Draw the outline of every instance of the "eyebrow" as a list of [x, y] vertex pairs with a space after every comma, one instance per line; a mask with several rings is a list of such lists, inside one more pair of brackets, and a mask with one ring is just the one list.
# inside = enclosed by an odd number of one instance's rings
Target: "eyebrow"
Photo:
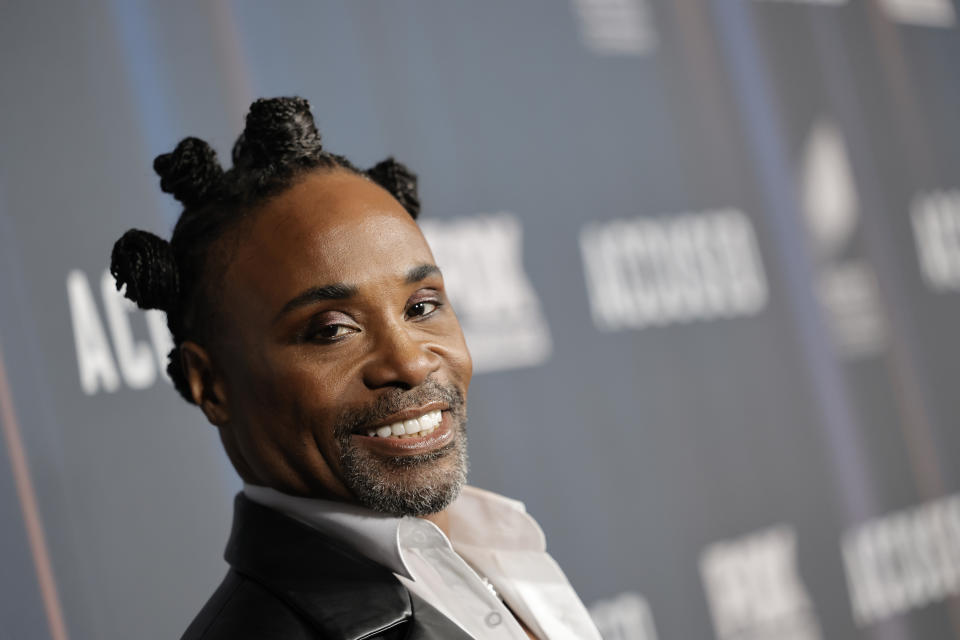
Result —
[[412, 268], [407, 273], [405, 279], [406, 284], [414, 284], [423, 280], [432, 275], [441, 275], [441, 271], [436, 265], [430, 264], [423, 264]]
[[[309, 288], [288, 301], [276, 316], [275, 321], [296, 309], [319, 302], [329, 300], [339, 300], [348, 299], [356, 295], [359, 290], [357, 286], [344, 283], [335, 283], [326, 285]], [[436, 265], [428, 264], [423, 264], [414, 267], [407, 271], [404, 278], [406, 284], [414, 284], [434, 275], [441, 275], [441, 271]]]

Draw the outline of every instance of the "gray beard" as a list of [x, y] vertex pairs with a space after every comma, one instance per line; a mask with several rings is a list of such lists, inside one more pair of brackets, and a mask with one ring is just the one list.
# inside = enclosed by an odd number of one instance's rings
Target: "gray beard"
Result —
[[[360, 504], [375, 511], [396, 516], [425, 516], [444, 510], [457, 498], [466, 482], [468, 467], [465, 400], [457, 389], [428, 382], [418, 389], [407, 392], [392, 402], [381, 402], [382, 408], [360, 414], [353, 412], [343, 415], [335, 428], [341, 451], [340, 461], [344, 483]], [[353, 445], [351, 434], [357, 425], [377, 421], [370, 415], [378, 413], [387, 415], [405, 406], [418, 406], [434, 400], [442, 400], [448, 402], [454, 439], [442, 448], [420, 455], [383, 458]]]

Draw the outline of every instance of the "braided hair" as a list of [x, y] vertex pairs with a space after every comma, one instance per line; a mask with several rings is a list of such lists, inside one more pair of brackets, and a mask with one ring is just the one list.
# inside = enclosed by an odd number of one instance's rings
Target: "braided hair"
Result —
[[184, 138], [172, 152], [158, 156], [153, 165], [163, 191], [171, 194], [184, 206], [169, 241], [142, 230], [130, 229], [113, 246], [110, 269], [119, 290], [143, 309], [163, 309], [175, 345], [168, 357], [167, 371], [177, 391], [190, 403], [194, 403], [180, 356], [180, 344], [189, 339], [204, 341], [209, 334], [215, 313], [211, 283], [216, 280], [215, 268], [226, 268], [226, 260], [215, 241], [255, 212], [256, 208], [293, 185], [312, 170], [344, 170], [368, 178], [390, 192], [415, 220], [420, 212], [416, 175], [391, 157], [366, 170], [360, 170], [343, 157], [324, 150], [307, 101], [297, 96], [256, 100], [250, 107], [244, 130], [232, 148], [232, 168], [224, 172], [213, 149], [203, 140], [193, 137]]

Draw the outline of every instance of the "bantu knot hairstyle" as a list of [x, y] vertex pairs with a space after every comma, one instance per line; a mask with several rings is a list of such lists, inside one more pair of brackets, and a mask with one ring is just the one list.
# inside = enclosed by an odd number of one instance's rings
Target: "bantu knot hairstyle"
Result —
[[216, 156], [216, 152], [204, 141], [194, 137], [188, 137], [181, 141], [173, 152], [156, 157], [153, 164], [154, 170], [161, 178], [161, 190], [171, 194], [187, 208], [194, 206], [208, 198], [221, 184], [223, 171]]
[[184, 138], [172, 152], [158, 156], [153, 165], [163, 191], [171, 194], [184, 206], [169, 242], [151, 233], [131, 228], [114, 244], [110, 269], [120, 289], [141, 308], [165, 310], [175, 346], [169, 355], [168, 372], [177, 390], [189, 402], [194, 403], [181, 361], [180, 346], [185, 340], [208, 341], [216, 314], [214, 281], [218, 268], [225, 268], [223, 251], [217, 251], [216, 241], [227, 231], [256, 212], [257, 207], [294, 184], [307, 173], [318, 169], [345, 170], [368, 178], [391, 193], [414, 219], [420, 211], [416, 175], [391, 157], [362, 172], [342, 156], [324, 151], [308, 102], [299, 96], [256, 100], [250, 107], [245, 128], [232, 149], [233, 167], [224, 172], [213, 149], [205, 141], [192, 137]]
[[417, 176], [404, 165], [390, 157], [364, 172], [371, 179], [392, 194], [411, 216], [415, 219], [419, 216], [420, 204], [417, 188]]
[[251, 107], [246, 120], [246, 129], [233, 148], [232, 157], [235, 169], [264, 169], [272, 165], [302, 162], [309, 165], [322, 151], [321, 137], [316, 128], [308, 103], [305, 99], [296, 97], [282, 100], [257, 100]]
[[178, 298], [179, 278], [170, 243], [151, 233], [131, 228], [114, 245], [111, 257], [111, 272], [115, 279], [118, 290], [126, 286], [125, 296], [144, 309], [167, 309], [170, 301]]

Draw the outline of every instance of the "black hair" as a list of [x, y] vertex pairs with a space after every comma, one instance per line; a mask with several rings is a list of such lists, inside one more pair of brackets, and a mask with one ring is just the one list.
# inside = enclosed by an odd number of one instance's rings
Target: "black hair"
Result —
[[152, 163], [164, 192], [171, 194], [184, 206], [169, 242], [149, 232], [131, 228], [113, 246], [110, 269], [119, 290], [126, 286], [124, 294], [141, 308], [164, 310], [175, 346], [169, 355], [167, 370], [178, 392], [189, 402], [194, 402], [182, 365], [179, 346], [187, 339], [203, 342], [208, 336], [215, 313], [212, 288], [207, 285], [214, 279], [218, 254], [216, 241], [272, 197], [294, 185], [307, 173], [318, 169], [343, 170], [368, 178], [390, 192], [415, 220], [420, 212], [416, 175], [391, 157], [366, 170], [359, 170], [345, 158], [324, 150], [307, 100], [295, 96], [257, 100], [251, 105], [244, 129], [232, 149], [232, 168], [224, 172], [213, 149], [203, 140], [193, 137], [184, 138], [171, 153], [159, 155]]

